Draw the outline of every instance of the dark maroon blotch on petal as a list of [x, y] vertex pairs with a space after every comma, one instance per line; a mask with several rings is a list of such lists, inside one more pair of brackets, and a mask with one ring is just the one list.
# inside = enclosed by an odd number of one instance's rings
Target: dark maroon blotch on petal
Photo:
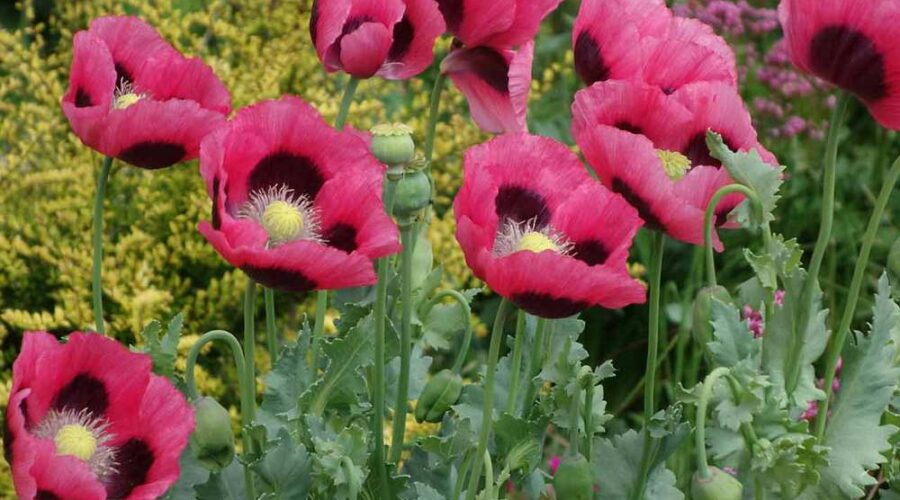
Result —
[[312, 6], [311, 11], [311, 15], [309, 25], [309, 29], [311, 40], [314, 45], [318, 42], [317, 41], [318, 23], [320, 18], [319, 5], [319, 0], [314, 0]]
[[118, 158], [126, 162], [135, 166], [147, 169], [158, 169], [171, 166], [179, 162], [186, 156], [187, 152], [186, 148], [180, 144], [161, 141], [143, 141], [135, 144], [131, 146], [119, 153]]
[[262, 285], [267, 287], [284, 291], [301, 293], [310, 291], [316, 288], [317, 284], [298, 271], [286, 269], [260, 267], [249, 265], [245, 265], [240, 268], [249, 276]]
[[852, 28], [844, 26], [827, 26], [818, 31], [810, 42], [810, 64], [814, 73], [870, 102], [881, 100], [888, 95], [884, 58], [872, 40], [863, 33]]
[[586, 240], [574, 244], [572, 251], [572, 256], [577, 259], [591, 266], [600, 265], [604, 264], [609, 257], [609, 253], [601, 241], [590, 240]]
[[[707, 132], [699, 132], [692, 137], [682, 152], [691, 162], [691, 167], [700, 166], [710, 166], [720, 168], [722, 165], [720, 161], [712, 156], [711, 152], [707, 144]], [[737, 151], [738, 149], [732, 140], [723, 135], [723, 141], [728, 148], [733, 151]]]
[[118, 86], [126, 84], [133, 84], [134, 80], [132, 73], [120, 62], [116, 62], [114, 66], [117, 75], [116, 80], [116, 85]]
[[104, 415], [109, 405], [109, 397], [105, 385], [101, 380], [86, 373], [82, 373], [76, 376], [58, 392], [54, 400], [53, 407], [57, 410], [61, 411], [66, 409], [77, 412], [85, 410], [97, 418]]
[[94, 104], [91, 97], [86, 90], [81, 87], [79, 87], [76, 91], [75, 97], [74, 101], [76, 108], [92, 107]]
[[272, 187], [285, 186], [293, 191], [294, 196], [306, 196], [310, 200], [314, 200], [326, 181], [316, 164], [309, 158], [304, 156], [286, 152], [275, 152], [262, 159], [254, 168], [250, 175], [248, 187], [249, 191], [262, 191]]
[[501, 224], [509, 221], [517, 223], [524, 223], [533, 220], [537, 228], [545, 227], [549, 223], [551, 215], [547, 202], [540, 194], [525, 188], [507, 185], [499, 188], [495, 203], [495, 209]]
[[620, 121], [613, 126], [620, 130], [628, 132], [639, 135], [643, 134], [642, 128], [627, 121]]
[[110, 478], [106, 486], [108, 497], [112, 499], [126, 498], [134, 489], [145, 482], [150, 469], [153, 465], [155, 459], [153, 451], [145, 441], [137, 438], [131, 438], [115, 451], [116, 463], [115, 473]]
[[213, 189], [212, 210], [212, 214], [211, 218], [212, 222], [212, 225], [215, 230], [219, 230], [221, 227], [221, 217], [219, 211], [219, 195], [220, 180], [217, 176], [214, 177], [212, 191]]
[[620, 195], [633, 207], [637, 210], [641, 218], [645, 223], [646, 227], [656, 230], [664, 230], [664, 227], [660, 219], [652, 212], [651, 205], [639, 195], [621, 179], [614, 179], [611, 184], [611, 189]]
[[450, 31], [454, 32], [458, 31], [462, 22], [464, 11], [464, 0], [438, 0], [438, 6], [440, 11], [443, 16], [447, 26]]
[[415, 28], [409, 18], [405, 15], [402, 20], [395, 25], [393, 31], [393, 41], [388, 56], [387, 60], [393, 62], [402, 60], [408, 53], [415, 36]]
[[600, 47], [588, 31], [583, 31], [578, 37], [574, 49], [574, 62], [577, 73], [584, 83], [588, 85], [601, 81], [607, 81], [610, 77], [610, 69], [607, 67], [600, 51]]
[[326, 231], [323, 239], [327, 245], [338, 249], [348, 253], [355, 251], [358, 247], [356, 242], [357, 230], [350, 224], [339, 223], [334, 225]]
[[56, 494], [48, 490], [38, 490], [34, 498], [36, 500], [62, 500], [62, 498]]
[[557, 298], [545, 293], [537, 292], [528, 292], [514, 295], [511, 299], [517, 306], [526, 311], [537, 316], [549, 319], [557, 319], [571, 316], [587, 308], [589, 304], [565, 298]]
[[468, 49], [465, 56], [471, 65], [471, 71], [480, 79], [499, 92], [505, 95], [509, 93], [509, 65], [503, 55], [491, 48], [482, 46]]

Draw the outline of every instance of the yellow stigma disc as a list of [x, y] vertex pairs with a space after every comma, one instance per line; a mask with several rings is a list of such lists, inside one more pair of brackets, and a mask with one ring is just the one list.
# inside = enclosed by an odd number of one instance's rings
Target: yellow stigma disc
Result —
[[67, 455], [74, 456], [84, 461], [90, 460], [97, 448], [97, 441], [93, 434], [86, 428], [80, 425], [71, 424], [66, 425], [59, 429], [54, 438], [57, 451], [60, 455]]
[[556, 251], [558, 250], [557, 245], [545, 234], [538, 232], [528, 232], [523, 235], [516, 247], [517, 251], [528, 251], [538, 253], [549, 250]]
[[664, 169], [666, 173], [672, 180], [677, 181], [683, 178], [690, 169], [691, 167], [691, 161], [685, 156], [680, 153], [666, 150], [657, 150], [657, 154], [661, 161]]
[[304, 227], [304, 222], [302, 213], [296, 207], [289, 203], [284, 201], [274, 201], [267, 206], [262, 216], [261, 221], [262, 225], [269, 235], [271, 240], [276, 243], [282, 243], [293, 240], [299, 236]]
[[124, 109], [136, 103], [141, 100], [144, 96], [138, 94], [132, 93], [125, 93], [115, 97], [114, 104], [114, 109]]

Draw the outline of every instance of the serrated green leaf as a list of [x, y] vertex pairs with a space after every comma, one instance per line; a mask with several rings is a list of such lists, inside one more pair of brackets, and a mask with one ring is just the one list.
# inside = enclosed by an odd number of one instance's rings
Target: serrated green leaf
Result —
[[165, 500], [191, 500], [196, 498], [197, 494], [194, 488], [205, 483], [209, 480], [210, 472], [200, 464], [193, 453], [190, 447], [186, 447], [183, 451], [179, 460], [180, 474], [178, 480], [165, 495]]
[[542, 439], [546, 423], [529, 421], [507, 414], [503, 414], [495, 426], [495, 432], [498, 456], [505, 457], [506, 463], [503, 465], [511, 471], [521, 470], [527, 473], [539, 465], [542, 454]]
[[314, 488], [320, 495], [329, 495], [340, 500], [354, 500], [362, 490], [369, 471], [368, 466], [369, 452], [367, 442], [368, 434], [365, 429], [355, 424], [336, 432], [329, 428], [328, 424], [309, 416], [307, 420], [314, 448], [313, 463]]
[[211, 473], [208, 481], [204, 484], [195, 487], [196, 497], [199, 500], [248, 500], [245, 489], [244, 474], [243, 468], [236, 459], [225, 469], [220, 473]]
[[427, 484], [421, 483], [414, 483], [414, 489], [416, 494], [415, 498], [422, 500], [446, 500], [446, 498], [433, 488]]
[[306, 498], [311, 485], [310, 477], [311, 473], [311, 464], [309, 455], [303, 445], [294, 441], [286, 430], [282, 429], [278, 435], [275, 446], [271, 447], [260, 461], [254, 463], [252, 468], [258, 475], [263, 486], [272, 494], [272, 498], [287, 500], [294, 499]]
[[745, 257], [755, 272], [763, 287], [768, 289], [771, 294], [778, 288], [778, 277], [791, 275], [798, 269], [801, 262], [803, 252], [795, 239], [785, 241], [782, 235], [775, 235], [767, 248], [758, 256], [748, 249], [744, 250]]
[[308, 351], [310, 334], [307, 326], [298, 337], [298, 341], [285, 346], [273, 370], [266, 374], [263, 380], [265, 385], [262, 404], [256, 418], [268, 428], [270, 438], [277, 436], [279, 429], [284, 427], [288, 421], [295, 419], [300, 415], [298, 404], [300, 396], [309, 388], [313, 381], [313, 376], [307, 356]]
[[[593, 447], [592, 465], [595, 475], [595, 482], [599, 487], [595, 498], [606, 500], [625, 500], [630, 498], [640, 475], [644, 438], [643, 434], [629, 429], [623, 434], [607, 439], [599, 439]], [[676, 487], [676, 479], [674, 474], [661, 464], [651, 469], [648, 478], [644, 498], [658, 500], [680, 500], [685, 497]]]
[[[430, 356], [425, 356], [422, 351], [421, 347], [417, 345], [412, 348], [410, 355], [410, 372], [408, 394], [409, 400], [417, 400], [427, 382], [427, 374], [433, 360]], [[390, 361], [386, 367], [385, 380], [387, 390], [386, 393], [386, 403], [388, 408], [394, 408], [396, 402], [400, 371], [400, 358], [396, 357]]]
[[467, 326], [469, 319], [464, 313], [463, 307], [455, 301], [449, 304], [438, 304], [431, 308], [423, 320], [423, 344], [429, 348], [439, 350], [449, 350], [455, 344], [455, 340], [460, 336]]
[[736, 307], [713, 298], [712, 303], [712, 321], [714, 332], [714, 340], [708, 343], [707, 347], [717, 366], [732, 367], [746, 360], [757, 363], [761, 347], [761, 343], [758, 339], [754, 339], [748, 328], [747, 323], [741, 320], [740, 313]]
[[175, 365], [178, 353], [177, 349], [183, 325], [183, 313], [178, 313], [169, 322], [165, 334], [163, 334], [161, 322], [154, 320], [150, 321], [143, 330], [140, 337], [144, 345], [139, 350], [149, 355], [151, 359], [154, 373], [175, 381]]

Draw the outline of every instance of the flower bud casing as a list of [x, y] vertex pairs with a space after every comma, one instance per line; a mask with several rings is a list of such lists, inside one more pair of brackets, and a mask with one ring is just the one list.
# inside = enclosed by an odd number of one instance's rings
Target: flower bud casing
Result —
[[415, 415], [417, 422], [439, 423], [442, 419], [444, 414], [458, 401], [464, 384], [460, 375], [450, 370], [445, 369], [435, 375], [427, 384], [417, 402]]
[[190, 439], [190, 444], [193, 451], [202, 465], [209, 470], [216, 472], [221, 471], [231, 463], [234, 457], [234, 437], [231, 427], [230, 417], [227, 410], [214, 399], [209, 397], [202, 397], [195, 403], [196, 425]]
[[734, 477], [719, 468], [710, 466], [709, 469], [711, 475], [708, 479], [703, 479], [695, 472], [692, 482], [692, 498], [695, 500], [741, 500], [743, 493], [743, 485]]
[[594, 495], [594, 486], [592, 469], [588, 461], [581, 455], [564, 457], [557, 470], [553, 480], [553, 486], [557, 499], [578, 500], [591, 500]]

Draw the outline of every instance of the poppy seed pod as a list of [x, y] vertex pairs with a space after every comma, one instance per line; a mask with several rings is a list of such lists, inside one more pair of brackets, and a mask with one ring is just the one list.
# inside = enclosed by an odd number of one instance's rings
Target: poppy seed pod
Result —
[[417, 422], [424, 422], [437, 423], [442, 420], [443, 416], [458, 400], [461, 394], [463, 383], [461, 376], [450, 370], [445, 369], [438, 373], [429, 381], [417, 403], [415, 415]]
[[693, 305], [692, 318], [692, 331], [695, 342], [704, 346], [713, 339], [713, 328], [711, 323], [712, 317], [712, 300], [716, 299], [726, 303], [730, 303], [732, 299], [728, 291], [723, 287], [718, 285], [705, 287], [699, 291]]
[[553, 480], [553, 484], [556, 496], [556, 498], [574, 500], [588, 500], [593, 498], [594, 491], [593, 476], [590, 464], [582, 455], [575, 455], [577, 456], [564, 458], [558, 468]]
[[741, 500], [743, 492], [743, 485], [734, 477], [722, 470], [716, 467], [709, 467], [710, 477], [703, 480], [696, 472], [693, 477], [691, 490], [693, 500]]
[[431, 203], [432, 195], [432, 189], [431, 182], [426, 174], [421, 171], [413, 171], [404, 173], [402, 177], [396, 182], [394, 194], [393, 214], [401, 218], [409, 217], [414, 215], [425, 208]]
[[412, 136], [413, 130], [409, 127], [403, 124], [383, 124], [372, 128], [370, 131], [373, 134], [371, 146], [371, 151], [376, 158], [383, 163], [390, 166], [403, 165], [412, 161], [415, 156], [415, 145]]
[[234, 457], [234, 437], [231, 429], [230, 418], [227, 410], [214, 399], [209, 397], [202, 397], [195, 404], [196, 427], [190, 438], [191, 447], [201, 464], [206, 468], [215, 472], [221, 471], [231, 463]]

